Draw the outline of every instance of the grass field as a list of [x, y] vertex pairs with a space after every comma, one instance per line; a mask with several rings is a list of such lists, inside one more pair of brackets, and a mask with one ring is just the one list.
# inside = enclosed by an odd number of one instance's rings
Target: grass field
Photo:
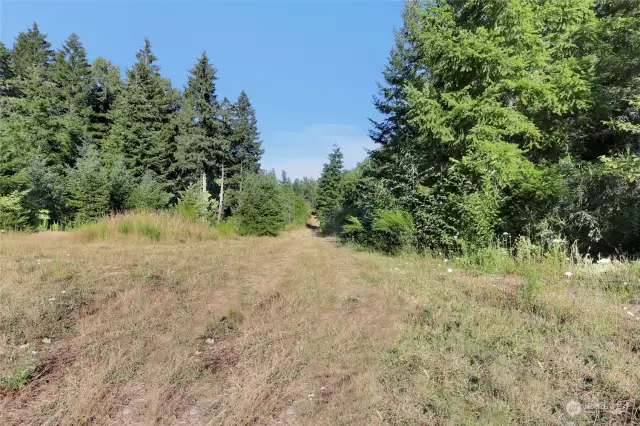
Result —
[[632, 264], [570, 265], [554, 262], [489, 273], [464, 265], [465, 260], [383, 256], [348, 248], [302, 229], [274, 238], [235, 237], [217, 230], [176, 222], [171, 217], [133, 216], [66, 233], [0, 234], [0, 425], [84, 425], [236, 425], [517, 424], [640, 424], [640, 297], [637, 268]]

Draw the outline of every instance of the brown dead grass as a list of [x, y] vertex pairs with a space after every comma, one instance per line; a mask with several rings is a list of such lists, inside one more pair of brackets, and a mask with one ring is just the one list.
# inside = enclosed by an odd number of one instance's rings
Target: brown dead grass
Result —
[[[109, 238], [92, 242], [68, 235], [3, 235], [0, 245], [0, 377], [15, 375], [25, 364], [34, 368], [24, 388], [0, 390], [0, 425], [77, 425], [81, 424], [132, 425], [463, 424], [584, 423], [633, 424], [639, 422], [637, 412], [640, 377], [640, 329], [635, 318], [623, 312], [620, 298], [597, 289], [558, 285], [548, 287], [526, 308], [516, 300], [520, 278], [449, 273], [436, 260], [392, 258], [350, 250], [302, 229], [273, 238], [250, 238], [194, 241], [176, 238], [158, 243], [139, 238]], [[565, 404], [573, 398], [588, 409], [574, 419], [567, 416]]]

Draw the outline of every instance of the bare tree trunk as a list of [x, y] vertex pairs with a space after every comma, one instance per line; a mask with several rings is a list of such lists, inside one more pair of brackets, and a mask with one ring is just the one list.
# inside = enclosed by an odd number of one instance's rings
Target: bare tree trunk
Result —
[[202, 173], [202, 192], [203, 194], [207, 192], [207, 182], [206, 173], [204, 170]]
[[223, 206], [224, 194], [224, 178], [225, 174], [224, 169], [224, 165], [222, 165], [221, 172], [220, 191], [219, 198], [218, 217], [218, 221], [221, 221], [222, 217]]

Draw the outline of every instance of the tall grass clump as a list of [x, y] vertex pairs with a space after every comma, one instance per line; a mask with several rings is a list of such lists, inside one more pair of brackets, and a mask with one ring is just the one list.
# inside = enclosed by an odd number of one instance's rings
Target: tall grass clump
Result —
[[112, 216], [90, 223], [75, 227], [73, 231], [83, 236], [88, 242], [121, 239], [147, 241], [151, 240], [171, 243], [192, 241], [215, 240], [223, 236], [231, 236], [235, 232], [230, 225], [223, 233], [218, 229], [186, 218], [182, 215], [169, 212], [136, 212]]

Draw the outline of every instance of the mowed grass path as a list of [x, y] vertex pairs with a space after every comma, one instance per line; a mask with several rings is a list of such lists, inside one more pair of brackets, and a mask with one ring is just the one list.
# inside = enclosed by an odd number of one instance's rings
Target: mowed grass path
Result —
[[519, 281], [516, 277], [472, 275], [433, 259], [385, 257], [341, 247], [304, 229], [272, 238], [233, 238], [210, 241], [159, 242], [142, 238], [87, 242], [74, 234], [5, 235], [0, 243], [0, 425], [34, 424], [166, 425], [479, 424], [640, 424], [640, 312], [627, 296], [564, 279], [545, 284], [534, 302], [523, 305], [516, 296]]

